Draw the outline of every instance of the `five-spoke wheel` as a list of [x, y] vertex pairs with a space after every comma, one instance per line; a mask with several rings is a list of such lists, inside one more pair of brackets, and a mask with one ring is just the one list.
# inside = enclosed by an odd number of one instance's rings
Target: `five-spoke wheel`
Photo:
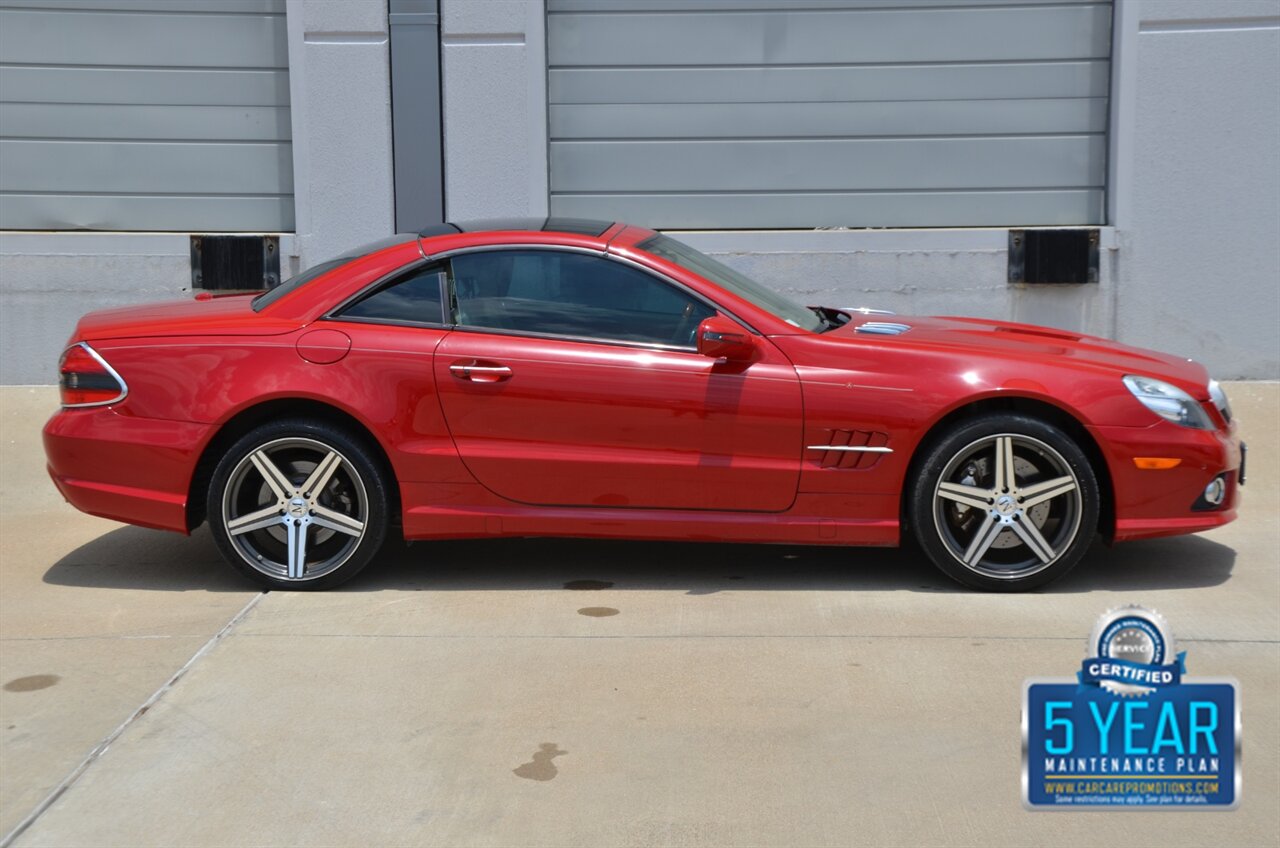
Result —
[[365, 446], [342, 430], [317, 422], [298, 420], [263, 425], [238, 441], [223, 457], [213, 475], [207, 506], [216, 541], [234, 565], [260, 582], [275, 588], [325, 588], [347, 580], [368, 563], [385, 538], [387, 498], [378, 467]]
[[1080, 559], [1092, 538], [1098, 515], [1098, 490], [1095, 475], [1081, 449], [1065, 433], [1039, 420], [1018, 415], [1005, 414], [977, 417], [947, 434], [929, 450], [913, 489], [910, 514], [918, 542], [942, 570], [967, 585], [994, 590], [1025, 590], [1061, 576]]

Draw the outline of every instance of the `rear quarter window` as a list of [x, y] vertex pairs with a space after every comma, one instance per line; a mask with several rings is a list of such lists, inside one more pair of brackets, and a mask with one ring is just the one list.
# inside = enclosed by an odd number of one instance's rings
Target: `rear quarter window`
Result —
[[260, 311], [330, 271], [383, 249], [417, 239], [418, 235], [410, 233], [396, 235], [357, 247], [333, 259], [317, 264], [297, 274], [253, 299], [252, 306], [255, 311]]
[[338, 312], [336, 318], [374, 322], [444, 324], [442, 293], [444, 286], [444, 273], [441, 266], [435, 265], [429, 267], [416, 269], [379, 288]]

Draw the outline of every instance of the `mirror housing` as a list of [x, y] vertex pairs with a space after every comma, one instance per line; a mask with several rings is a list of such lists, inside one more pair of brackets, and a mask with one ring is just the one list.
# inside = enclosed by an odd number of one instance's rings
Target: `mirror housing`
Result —
[[700, 354], [717, 359], [722, 358], [732, 361], [749, 360], [753, 355], [755, 346], [750, 333], [737, 323], [721, 316], [714, 316], [704, 320], [699, 326], [697, 332], [697, 349]]

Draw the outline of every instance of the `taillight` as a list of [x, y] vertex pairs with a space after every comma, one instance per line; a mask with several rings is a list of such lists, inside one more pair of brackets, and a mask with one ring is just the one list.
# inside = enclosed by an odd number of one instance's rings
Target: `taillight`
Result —
[[59, 384], [62, 407], [82, 407], [112, 404], [123, 399], [128, 391], [122, 379], [101, 356], [86, 343], [81, 342], [71, 346], [63, 354], [59, 364]]

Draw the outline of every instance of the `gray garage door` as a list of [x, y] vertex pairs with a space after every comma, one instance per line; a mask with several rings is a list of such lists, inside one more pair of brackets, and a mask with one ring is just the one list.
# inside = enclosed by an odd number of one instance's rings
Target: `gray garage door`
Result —
[[665, 228], [759, 228], [1062, 225], [1099, 224], [1103, 219], [1112, 8], [1105, 0], [549, 0], [548, 32], [551, 211], [556, 215], [625, 219]]
[[0, 0], [0, 228], [68, 230], [291, 231], [294, 227], [285, 0]]

